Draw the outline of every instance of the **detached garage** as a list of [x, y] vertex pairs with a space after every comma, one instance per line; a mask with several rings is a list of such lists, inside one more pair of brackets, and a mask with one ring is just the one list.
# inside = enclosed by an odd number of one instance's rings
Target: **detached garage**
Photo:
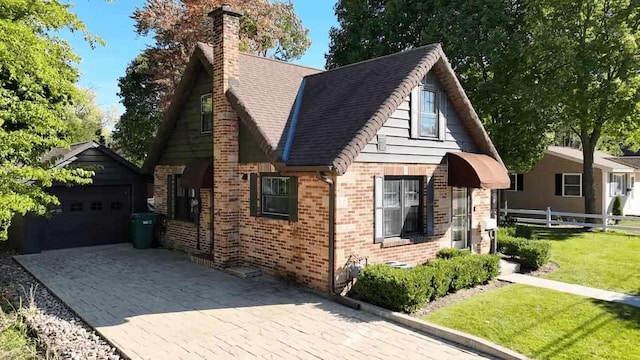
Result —
[[9, 231], [9, 240], [24, 253], [34, 253], [46, 250], [117, 243], [130, 241], [130, 233], [129, 216], [135, 212], [146, 212], [146, 177], [140, 173], [139, 168], [109, 149], [95, 142], [91, 141], [72, 145], [69, 149], [54, 149], [44, 160], [55, 159], [55, 167], [78, 166], [91, 166], [95, 173], [92, 185], [54, 186], [48, 191], [59, 199], [61, 205], [50, 209], [51, 217], [17, 216], [13, 221]]

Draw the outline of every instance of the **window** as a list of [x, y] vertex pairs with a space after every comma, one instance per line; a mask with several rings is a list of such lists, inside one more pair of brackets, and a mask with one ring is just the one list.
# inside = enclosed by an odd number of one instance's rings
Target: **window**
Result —
[[562, 196], [569, 197], [578, 197], [582, 196], [582, 174], [562, 174]]
[[263, 176], [261, 186], [261, 200], [262, 214], [278, 216], [289, 216], [289, 207], [290, 181], [289, 177], [269, 176]]
[[438, 110], [437, 101], [438, 99], [436, 91], [433, 90], [423, 85], [420, 90], [420, 99], [419, 122], [419, 135], [425, 137], [438, 137], [438, 130], [439, 126], [438, 121]]
[[515, 173], [509, 173], [510, 183], [510, 187], [507, 191], [523, 191], [523, 185], [524, 181], [523, 174]]
[[611, 176], [610, 187], [611, 185], [610, 191], [610, 195], [613, 196], [625, 196], [626, 194], [626, 175], [624, 174], [612, 174]]
[[383, 234], [385, 238], [390, 237], [403, 236], [407, 234], [416, 233], [420, 232], [421, 225], [422, 191], [422, 180], [415, 178], [384, 178], [382, 199], [383, 217]]
[[77, 202], [72, 202], [70, 206], [70, 212], [82, 212], [83, 210], [83, 204], [84, 203], [80, 202], [75, 201]]
[[196, 222], [199, 211], [198, 206], [199, 208], [197, 193], [196, 189], [186, 188], [181, 185], [181, 175], [175, 175], [175, 188], [174, 215], [175, 219]]
[[93, 211], [101, 211], [102, 209], [102, 202], [95, 201], [90, 204], [90, 209]]
[[201, 96], [201, 133], [204, 134], [211, 133], [213, 124], [213, 111], [212, 94], [206, 94]]
[[55, 214], [62, 213], [63, 211], [62, 206], [60, 205], [51, 204], [48, 206], [48, 210], [50, 214]]
[[122, 202], [118, 201], [114, 201], [116, 202], [111, 202], [110, 207], [112, 211], [118, 211], [122, 209]]

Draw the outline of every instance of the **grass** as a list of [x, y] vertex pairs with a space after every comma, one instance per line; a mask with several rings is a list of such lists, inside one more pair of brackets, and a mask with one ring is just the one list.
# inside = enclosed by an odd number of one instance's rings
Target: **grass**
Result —
[[479, 295], [438, 310], [424, 317], [427, 321], [485, 338], [496, 343], [536, 359], [640, 359], [640, 353], [637, 346], [640, 342], [640, 309], [625, 305], [605, 302], [550, 290], [520, 285], [509, 285], [504, 287]]
[[0, 309], [0, 359], [25, 360], [31, 360], [42, 359], [38, 352], [37, 346], [34, 340], [29, 335], [27, 327], [22, 321], [18, 314], [13, 311], [9, 308]]
[[616, 232], [607, 233], [572, 229], [549, 229], [538, 227], [533, 231], [540, 239], [551, 240], [552, 249], [551, 260], [561, 266], [558, 270], [545, 276], [544, 278], [630, 294], [640, 295], [640, 236]]

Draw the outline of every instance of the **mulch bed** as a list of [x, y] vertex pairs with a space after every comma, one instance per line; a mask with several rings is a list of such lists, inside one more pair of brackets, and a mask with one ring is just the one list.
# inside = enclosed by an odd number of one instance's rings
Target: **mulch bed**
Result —
[[473, 288], [465, 289], [459, 291], [455, 293], [449, 294], [441, 298], [439, 298], [426, 304], [423, 308], [412, 314], [415, 317], [421, 317], [442, 308], [463, 300], [467, 299], [476, 295], [490, 291], [510, 284], [511, 283], [495, 280], [486, 284], [477, 286]]

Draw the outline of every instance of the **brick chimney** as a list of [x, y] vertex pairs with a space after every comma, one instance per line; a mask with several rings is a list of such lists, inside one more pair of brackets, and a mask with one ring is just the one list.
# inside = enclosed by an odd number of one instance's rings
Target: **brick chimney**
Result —
[[230, 86], [238, 83], [239, 75], [239, 32], [241, 14], [225, 4], [209, 13], [213, 21], [213, 82], [212, 97], [214, 113], [213, 126], [213, 151], [214, 157], [213, 166], [214, 170], [213, 209], [214, 262], [216, 266], [222, 268], [237, 265], [240, 259], [239, 212], [240, 200], [240, 178], [238, 160], [239, 149], [238, 144], [238, 117], [225, 96]]

